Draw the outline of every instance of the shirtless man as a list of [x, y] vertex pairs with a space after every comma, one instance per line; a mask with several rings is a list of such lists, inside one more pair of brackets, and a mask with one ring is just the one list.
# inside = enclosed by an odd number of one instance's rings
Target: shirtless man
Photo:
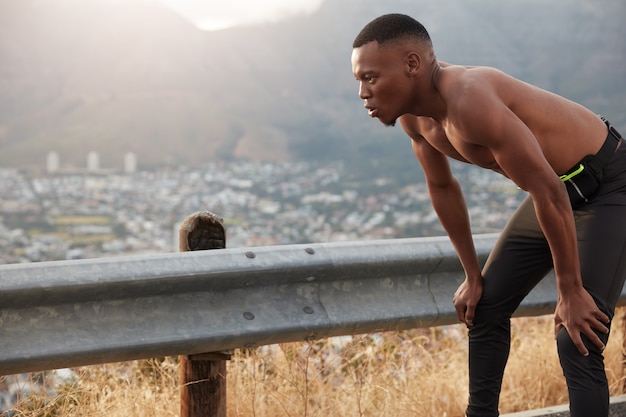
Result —
[[[466, 413], [468, 417], [497, 416], [502, 377], [510, 348], [510, 317], [530, 290], [554, 267], [559, 295], [554, 317], [558, 353], [568, 387], [572, 417], [608, 416], [609, 395], [602, 353], [607, 343], [611, 320], [626, 277], [626, 222], [626, 146], [621, 146], [619, 133], [601, 118], [581, 105], [513, 78], [493, 68], [454, 66], [437, 61], [429, 35], [420, 23], [406, 15], [392, 14], [379, 17], [364, 27], [353, 42], [352, 69], [359, 83], [359, 94], [370, 116], [391, 127], [398, 120], [412, 140], [413, 150], [423, 169], [432, 204], [458, 255], [465, 272], [465, 279], [454, 295], [453, 300], [459, 319], [469, 327], [470, 398]], [[459, 183], [452, 175], [447, 157], [496, 171], [507, 177], [529, 194], [507, 224], [482, 270], [477, 260], [466, 207]]]

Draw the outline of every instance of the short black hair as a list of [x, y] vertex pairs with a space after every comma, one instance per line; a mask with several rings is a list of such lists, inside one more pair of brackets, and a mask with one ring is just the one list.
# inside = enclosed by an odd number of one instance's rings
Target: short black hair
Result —
[[373, 20], [364, 27], [354, 40], [353, 44], [353, 48], [358, 48], [370, 42], [375, 41], [382, 45], [387, 42], [400, 39], [404, 37], [413, 37], [421, 41], [431, 43], [431, 39], [429, 34], [423, 25], [413, 18], [409, 16], [401, 14], [385, 14]]

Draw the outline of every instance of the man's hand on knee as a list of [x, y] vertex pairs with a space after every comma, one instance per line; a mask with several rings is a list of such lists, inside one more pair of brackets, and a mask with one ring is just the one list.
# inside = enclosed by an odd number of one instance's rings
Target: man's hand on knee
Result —
[[606, 334], [610, 331], [607, 326], [610, 322], [609, 317], [600, 310], [591, 296], [583, 287], [559, 295], [554, 317], [555, 323], [555, 339], [562, 326], [566, 329], [572, 341], [582, 355], [587, 356], [589, 352], [582, 339], [580, 334], [584, 334], [594, 345], [603, 350], [605, 345], [595, 331]]

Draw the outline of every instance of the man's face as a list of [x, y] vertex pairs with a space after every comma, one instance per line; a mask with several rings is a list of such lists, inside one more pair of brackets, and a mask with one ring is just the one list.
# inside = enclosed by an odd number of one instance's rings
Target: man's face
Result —
[[409, 78], [405, 70], [403, 55], [398, 49], [393, 47], [385, 48], [380, 48], [378, 43], [374, 41], [353, 50], [351, 59], [353, 72], [359, 83], [359, 97], [364, 100], [364, 106], [368, 111], [369, 116], [378, 118], [382, 123], [388, 126], [395, 126], [396, 119], [406, 112], [405, 105], [409, 87], [408, 82]]

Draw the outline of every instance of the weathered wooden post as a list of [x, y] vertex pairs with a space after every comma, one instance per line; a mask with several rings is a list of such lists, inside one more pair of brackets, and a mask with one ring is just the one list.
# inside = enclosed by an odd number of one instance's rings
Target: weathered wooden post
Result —
[[[229, 353], [211, 353], [180, 356], [181, 412], [179, 417], [226, 417], [226, 396], [227, 374], [226, 361], [231, 358]], [[184, 220], [179, 229], [180, 242], [179, 251], [187, 251], [221, 249], [226, 248], [226, 235], [225, 226], [222, 218], [208, 211], [199, 211], [189, 216]]]

